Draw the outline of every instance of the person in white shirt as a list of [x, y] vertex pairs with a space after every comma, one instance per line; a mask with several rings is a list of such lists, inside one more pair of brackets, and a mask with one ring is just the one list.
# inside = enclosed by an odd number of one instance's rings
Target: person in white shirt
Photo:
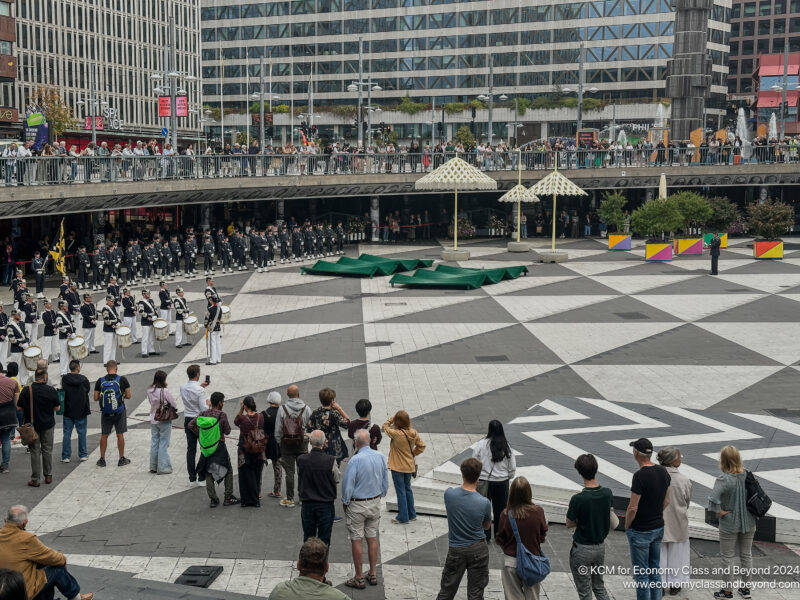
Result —
[[[502, 423], [497, 420], [492, 420], [489, 424], [486, 437], [473, 446], [472, 457], [482, 462], [482, 469], [476, 490], [491, 501], [494, 519], [495, 535], [500, 522], [500, 515], [507, 504], [510, 480], [515, 477], [516, 465], [515, 456], [506, 439]], [[487, 540], [491, 539], [491, 526], [486, 531]]]
[[192, 364], [187, 369], [188, 381], [180, 386], [180, 396], [182, 400], [184, 409], [184, 427], [187, 440], [187, 469], [189, 477], [190, 486], [205, 487], [207, 482], [197, 480], [196, 465], [196, 457], [198, 438], [189, 428], [188, 424], [202, 412], [210, 406], [207, 401], [205, 388], [210, 384], [208, 378], [200, 383], [200, 365]]

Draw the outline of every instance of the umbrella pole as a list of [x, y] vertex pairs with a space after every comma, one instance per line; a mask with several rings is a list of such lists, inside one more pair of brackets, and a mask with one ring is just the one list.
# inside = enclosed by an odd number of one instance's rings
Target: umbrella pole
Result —
[[458, 232], [457, 228], [458, 220], [458, 196], [457, 183], [454, 186], [454, 213], [453, 217], [454, 223], [454, 244], [453, 249], [457, 251]]
[[[519, 243], [521, 240], [521, 200], [517, 202], [517, 242]], [[521, 185], [521, 180], [522, 152], [521, 147], [518, 151], [518, 185]]]
[[556, 228], [556, 195], [554, 192], [553, 196], [552, 221], [552, 241], [551, 250], [554, 254], [555, 252]]

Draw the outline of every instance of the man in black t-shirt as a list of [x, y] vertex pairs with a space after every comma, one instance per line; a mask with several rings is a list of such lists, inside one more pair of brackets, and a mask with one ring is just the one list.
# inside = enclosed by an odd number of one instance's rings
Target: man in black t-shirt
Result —
[[107, 374], [96, 381], [94, 389], [94, 400], [100, 404], [101, 418], [101, 431], [100, 448], [101, 456], [96, 463], [98, 467], [106, 467], [105, 456], [108, 438], [113, 429], [116, 435], [119, 457], [118, 466], [124, 466], [130, 464], [130, 460], [126, 458], [124, 453], [125, 447], [124, 434], [127, 430], [127, 416], [125, 403], [131, 396], [131, 389], [128, 380], [123, 376], [119, 376], [117, 372], [117, 363], [113, 360], [109, 360], [106, 364]]
[[[34, 376], [34, 383], [23, 388], [19, 395], [17, 405], [24, 413], [24, 422], [33, 424], [34, 429], [38, 435], [37, 441], [29, 447], [31, 466], [31, 479], [27, 484], [32, 487], [40, 487], [39, 479], [43, 473], [46, 485], [52, 483], [52, 456], [55, 422], [54, 414], [60, 405], [57, 391], [51, 386], [47, 384], [48, 375], [46, 367], [36, 369]], [[31, 390], [33, 395], [31, 404]]]
[[658, 600], [662, 599], [661, 575], [658, 571], [660, 564], [660, 549], [664, 531], [663, 509], [669, 504], [669, 493], [670, 477], [665, 468], [650, 461], [654, 447], [647, 438], [641, 438], [629, 444], [633, 449], [633, 456], [640, 468], [634, 475], [632, 480], [630, 501], [627, 509], [625, 527], [629, 543], [634, 579], [636, 583], [637, 600]]

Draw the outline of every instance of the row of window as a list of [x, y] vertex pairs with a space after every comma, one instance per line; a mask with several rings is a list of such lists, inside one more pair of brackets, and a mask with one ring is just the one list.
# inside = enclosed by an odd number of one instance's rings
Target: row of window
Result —
[[[730, 47], [730, 56], [735, 58], [741, 56], [757, 56], [761, 54], [774, 53], [783, 53], [785, 50], [785, 37], [771, 39], [766, 38], [755, 40], [744, 40], [731, 42]], [[793, 37], [789, 39], [789, 48], [791, 52], [800, 52], [800, 37]], [[731, 74], [736, 67], [731, 61]], [[738, 71], [742, 73], [748, 73], [745, 71]]]
[[[731, 25], [731, 38], [744, 37], [749, 37], [757, 35], [783, 34], [787, 33], [787, 19], [776, 19], [774, 20], [762, 20], [757, 22], [752, 20], [733, 23]], [[800, 33], [800, 18], [789, 18], [788, 33]]]
[[[759, 16], [780, 15], [786, 13], [787, 5], [787, 0], [760, 0], [758, 3], [754, 2], [738, 3], [733, 6], [730, 14], [732, 19], [749, 18]], [[795, 13], [800, 12], [800, 1], [796, 0], [789, 0], [789, 13]]]

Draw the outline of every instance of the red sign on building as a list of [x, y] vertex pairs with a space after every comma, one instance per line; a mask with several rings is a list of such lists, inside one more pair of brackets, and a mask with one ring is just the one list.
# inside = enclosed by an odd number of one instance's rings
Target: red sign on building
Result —
[[[159, 96], [159, 117], [171, 117], [171, 100], [170, 96]], [[188, 117], [188, 96], [176, 96], [176, 112], [178, 117]]]
[[[105, 117], [101, 116], [94, 117], [95, 125], [95, 130], [104, 130], [104, 118]], [[92, 117], [87, 115], [84, 119], [84, 130], [92, 130]]]
[[14, 108], [0, 107], [0, 122], [6, 123], [7, 122], [15, 123], [18, 122], [19, 118], [18, 110]]

